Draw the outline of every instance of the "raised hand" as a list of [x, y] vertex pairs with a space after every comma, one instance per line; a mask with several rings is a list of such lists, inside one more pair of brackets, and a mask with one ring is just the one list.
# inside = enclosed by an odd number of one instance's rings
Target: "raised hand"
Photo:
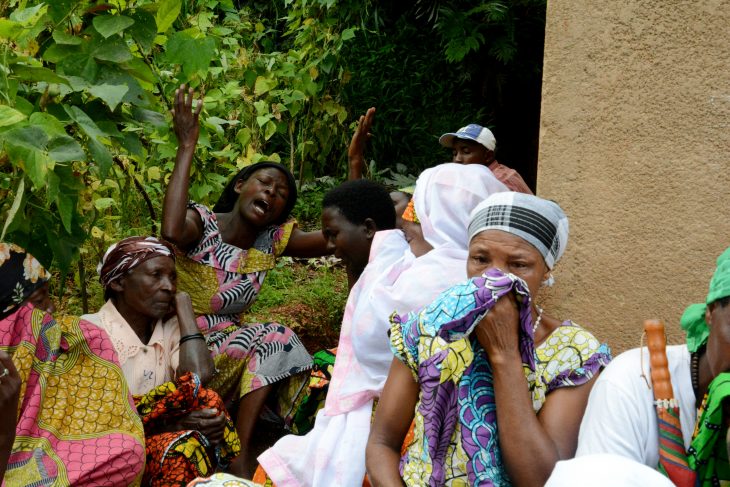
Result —
[[178, 140], [179, 148], [190, 149], [194, 149], [199, 136], [199, 115], [203, 106], [202, 97], [198, 99], [195, 109], [193, 109], [194, 92], [192, 88], [188, 89], [186, 85], [182, 84], [175, 92], [174, 107], [172, 111], [173, 119], [173, 127]]
[[376, 108], [372, 107], [367, 110], [366, 114], [359, 118], [358, 125], [353, 135], [348, 149], [349, 171], [348, 179], [361, 179], [365, 164], [364, 153], [365, 149], [368, 142], [372, 136], [370, 132], [374, 119]]

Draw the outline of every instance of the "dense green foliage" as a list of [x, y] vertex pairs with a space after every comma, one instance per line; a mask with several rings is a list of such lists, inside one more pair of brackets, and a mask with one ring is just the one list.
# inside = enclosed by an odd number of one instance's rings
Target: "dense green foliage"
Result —
[[[521, 76], [539, 80], [541, 44], [529, 41], [527, 54], [520, 50], [526, 34], [541, 37], [545, 0], [502, 1], [418, 0], [414, 3], [379, 0], [288, 0], [258, 1], [228, 0], [51, 0], [0, 0], [0, 237], [22, 244], [45, 264], [74, 279], [74, 289], [90, 290], [93, 305], [100, 299], [98, 286], [93, 283], [93, 268], [108, 244], [127, 235], [157, 233], [166, 181], [174, 165], [176, 142], [169, 123], [173, 91], [183, 82], [204, 93], [201, 136], [192, 175], [191, 198], [211, 205], [231, 173], [260, 159], [278, 160], [292, 169], [304, 189], [294, 214], [307, 225], [318, 219], [320, 196], [346, 174], [346, 149], [354, 120], [370, 105], [378, 108], [370, 151], [370, 175], [396, 185], [411, 181], [420, 169], [448, 159], [449, 154], [437, 145], [436, 136], [472, 121], [499, 124], [499, 111], [506, 99], [500, 94], [518, 68]], [[72, 295], [71, 308], [77, 309], [78, 295]]]

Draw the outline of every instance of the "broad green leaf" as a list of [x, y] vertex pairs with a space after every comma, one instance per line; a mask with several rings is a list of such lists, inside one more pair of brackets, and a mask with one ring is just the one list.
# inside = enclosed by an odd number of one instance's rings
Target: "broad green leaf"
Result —
[[269, 91], [274, 87], [276, 83], [274, 80], [270, 80], [262, 76], [257, 77], [255, 82], [254, 93], [259, 96]]
[[206, 73], [215, 53], [215, 41], [209, 37], [195, 39], [185, 32], [178, 32], [170, 36], [166, 45], [166, 60], [172, 64], [181, 64], [183, 67], [183, 72], [190, 77], [197, 73]]
[[251, 129], [245, 127], [238, 131], [236, 138], [243, 148], [247, 146], [250, 141], [252, 136]]
[[92, 53], [93, 57], [99, 60], [112, 62], [113, 63], [122, 63], [131, 60], [133, 56], [125, 42], [120, 38], [110, 38], [101, 42]]
[[34, 112], [29, 116], [28, 121], [29, 125], [41, 128], [45, 134], [51, 137], [66, 135], [64, 124], [62, 123], [54, 116], [44, 112]]
[[4, 241], [5, 234], [8, 228], [12, 222], [20, 207], [23, 198], [25, 186], [25, 179], [21, 175], [20, 180], [17, 188], [13, 202], [8, 212], [3, 228], [2, 232], [0, 235], [0, 241]]
[[63, 77], [58, 75], [52, 70], [42, 67], [33, 67], [21, 65], [14, 65], [12, 69], [13, 74], [26, 82], [42, 82], [70, 85], [69, 81]]
[[356, 28], [348, 28], [344, 30], [343, 29], [341, 36], [341, 40], [345, 41], [349, 40], [355, 37], [355, 34]]
[[62, 30], [57, 29], [53, 31], [52, 37], [57, 44], [66, 45], [78, 45], [82, 44], [82, 38], [80, 37], [69, 34]]
[[23, 27], [20, 23], [16, 22], [6, 19], [0, 19], [0, 38], [8, 39], [13, 40], [20, 36], [23, 31]]
[[0, 127], [12, 125], [26, 119], [26, 115], [8, 106], [4, 105], [0, 105]]
[[51, 139], [47, 147], [49, 155], [54, 161], [59, 162], [81, 161], [86, 159], [86, 155], [78, 142], [71, 137], [66, 135], [62, 135]]
[[88, 137], [95, 139], [100, 136], [108, 135], [101, 130], [98, 126], [85, 112], [76, 106], [72, 106], [64, 105], [63, 108], [73, 121], [75, 121]]
[[103, 144], [94, 139], [90, 139], [88, 146], [92, 156], [92, 158], [99, 168], [101, 182], [105, 180], [113, 163], [112, 155]]
[[154, 42], [157, 31], [155, 18], [149, 13], [142, 10], [138, 10], [130, 16], [135, 22], [130, 28], [128, 32], [141, 47], [146, 53], [150, 50]]
[[117, 105], [121, 102], [128, 90], [128, 86], [120, 85], [102, 84], [100, 85], [93, 86], [89, 89], [89, 93], [98, 98], [101, 98], [109, 107], [113, 112]]
[[258, 123], [259, 127], [263, 127], [267, 122], [269, 122], [272, 116], [269, 114], [270, 115], [258, 116], [256, 117], [257, 125]]
[[99, 210], [103, 210], [108, 208], [114, 205], [116, 201], [112, 198], [98, 198], [94, 200], [94, 206]]
[[265, 131], [264, 136], [266, 140], [270, 139], [274, 134], [276, 131], [276, 124], [272, 121], [268, 121], [264, 128]]
[[92, 22], [94, 27], [104, 38], [108, 38], [123, 31], [135, 23], [133, 19], [123, 15], [101, 15], [94, 17]]
[[14, 128], [2, 134], [2, 138], [4, 138], [7, 144], [27, 149], [40, 150], [44, 150], [48, 141], [48, 137], [41, 127], [26, 126]]
[[65, 194], [61, 192], [57, 195], [56, 202], [64, 229], [70, 234], [72, 231], [71, 225], [74, 212], [75, 208], [74, 200], [70, 196]]
[[177, 18], [180, 13], [182, 5], [181, 0], [160, 0], [156, 17], [157, 31], [159, 33], [165, 33]]

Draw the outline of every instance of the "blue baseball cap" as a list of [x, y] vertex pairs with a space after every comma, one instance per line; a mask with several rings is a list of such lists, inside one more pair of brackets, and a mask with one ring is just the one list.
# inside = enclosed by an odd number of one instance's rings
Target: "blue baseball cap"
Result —
[[474, 141], [482, 145], [491, 151], [494, 151], [496, 147], [496, 140], [493, 134], [489, 129], [476, 124], [470, 124], [461, 128], [457, 132], [444, 134], [439, 138], [439, 142], [442, 146], [450, 148], [453, 147], [453, 143], [455, 138], [470, 140]]

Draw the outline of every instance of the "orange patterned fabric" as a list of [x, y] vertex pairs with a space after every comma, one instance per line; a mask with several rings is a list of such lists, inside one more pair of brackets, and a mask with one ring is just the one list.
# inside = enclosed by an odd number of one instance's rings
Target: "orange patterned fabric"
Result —
[[411, 198], [402, 216], [403, 220], [415, 223], [421, 223], [417, 216], [415, 209], [414, 203], [414, 199]]
[[[147, 466], [144, 476], [144, 485], [161, 486], [184, 486], [197, 477], [205, 477], [211, 475], [216, 467], [224, 467], [236, 456], [240, 453], [240, 442], [233, 423], [227, 413], [220, 396], [212, 390], [201, 387], [199, 378], [190, 372], [172, 382], [166, 383], [141, 396], [135, 398], [138, 411], [142, 419], [147, 433], [146, 444]], [[199, 432], [191, 430], [157, 433], [169, 421], [204, 408], [214, 408], [224, 412], [227, 418], [223, 443], [215, 447], [211, 446], [205, 436]]]

